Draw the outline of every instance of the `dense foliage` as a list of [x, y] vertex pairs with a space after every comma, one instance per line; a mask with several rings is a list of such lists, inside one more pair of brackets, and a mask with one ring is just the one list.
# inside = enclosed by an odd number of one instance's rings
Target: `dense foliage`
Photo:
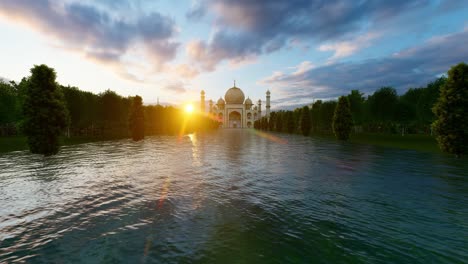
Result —
[[433, 109], [437, 119], [433, 122], [433, 127], [437, 135], [437, 140], [441, 149], [446, 152], [454, 154], [458, 156], [468, 153], [468, 64], [460, 63], [449, 70], [448, 75], [448, 79], [441, 89], [439, 98]]
[[68, 124], [68, 112], [64, 102], [62, 92], [56, 82], [56, 74], [54, 70], [44, 65], [34, 66], [31, 70], [31, 76], [29, 79], [29, 84], [27, 88], [23, 105], [24, 121], [24, 131], [27, 136], [29, 148], [32, 153], [42, 154], [46, 156], [53, 155], [57, 153], [59, 149], [59, 137]]
[[142, 98], [139, 96], [135, 96], [133, 99], [131, 112], [129, 120], [130, 127], [133, 140], [136, 141], [142, 140], [144, 137], [144, 118], [142, 102]]
[[352, 117], [349, 104], [348, 98], [344, 96], [341, 96], [338, 101], [338, 103], [335, 109], [333, 119], [332, 128], [333, 126], [333, 131], [337, 139], [342, 140], [348, 140], [352, 129], [353, 123]]
[[[447, 81], [447, 77], [440, 77], [430, 83], [426, 87], [414, 88], [410, 88], [404, 95], [398, 95], [395, 89], [390, 87], [382, 87], [366, 97], [363, 93], [358, 90], [352, 90], [349, 94], [345, 96], [348, 100], [353, 123], [352, 132], [358, 133], [362, 132], [377, 133], [397, 133], [404, 134], [408, 133], [417, 134], [432, 134], [431, 123], [435, 120], [435, 116], [432, 112], [431, 109], [439, 96], [439, 90]], [[333, 117], [338, 102], [333, 100], [329, 101], [318, 100], [310, 105], [309, 115], [311, 128], [309, 133], [302, 129], [303, 124], [307, 124], [304, 119], [306, 114], [303, 112], [303, 108], [299, 108], [292, 111], [283, 110], [272, 112], [269, 119], [264, 117], [254, 123], [254, 128], [272, 131], [307, 134], [320, 134], [333, 135]]]
[[301, 131], [304, 136], [305, 136], [309, 135], [311, 126], [311, 121], [309, 108], [308, 106], [304, 106], [302, 109], [301, 114]]
[[[70, 121], [65, 129], [66, 135], [74, 137], [124, 138], [131, 136], [130, 117], [133, 102], [135, 97], [123, 97], [110, 90], [97, 94], [81, 90], [75, 87], [57, 85], [54, 80], [56, 94], [63, 94], [64, 102]], [[144, 123], [144, 135], [174, 134], [189, 133], [196, 131], [216, 129], [220, 124], [215, 120], [203, 115], [193, 115], [189, 117], [177, 107], [156, 105], [141, 105]], [[46, 93], [38, 93], [28, 98], [29, 83], [37, 82], [34, 77], [22, 78], [20, 83], [0, 81], [0, 136], [19, 135], [25, 133], [23, 124], [26, 120], [23, 114], [22, 109], [25, 104], [36, 104], [46, 99]]]

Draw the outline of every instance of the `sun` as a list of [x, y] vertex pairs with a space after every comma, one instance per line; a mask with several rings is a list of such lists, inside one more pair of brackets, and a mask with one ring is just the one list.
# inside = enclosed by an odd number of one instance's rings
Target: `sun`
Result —
[[193, 104], [187, 104], [185, 107], [185, 112], [190, 114], [193, 113], [194, 109], [194, 108]]

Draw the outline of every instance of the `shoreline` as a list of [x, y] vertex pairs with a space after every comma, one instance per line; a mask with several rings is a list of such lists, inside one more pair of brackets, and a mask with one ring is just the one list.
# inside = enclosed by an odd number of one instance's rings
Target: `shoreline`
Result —
[[[434, 136], [423, 134], [407, 134], [403, 136], [396, 134], [365, 133], [354, 133], [356, 134], [351, 134], [349, 139], [347, 142], [354, 144], [362, 144], [383, 147], [401, 149], [406, 149], [432, 153], [444, 154], [440, 149], [436, 140]], [[318, 134], [311, 134], [310, 137], [315, 138], [324, 139], [334, 141], [338, 141], [334, 135], [317, 133]]]
[[[413, 134], [408, 134], [404, 136], [396, 134], [358, 133], [360, 134], [352, 134], [350, 138], [347, 142], [355, 144], [364, 144], [382, 147], [416, 150], [417, 151], [444, 154], [439, 148], [435, 137], [429, 135]], [[26, 138], [25, 136], [4, 136], [0, 138], [0, 153], [5, 153], [15, 151], [27, 150], [28, 148]], [[92, 142], [115, 140], [129, 138], [125, 136], [102, 136], [96, 137], [78, 136], [80, 137], [62, 138], [62, 146], [80, 144]], [[313, 134], [309, 137], [336, 141], [337, 139], [333, 135], [327, 134]]]

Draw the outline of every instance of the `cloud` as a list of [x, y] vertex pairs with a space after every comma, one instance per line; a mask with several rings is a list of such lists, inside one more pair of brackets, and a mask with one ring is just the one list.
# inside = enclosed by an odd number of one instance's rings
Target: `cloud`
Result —
[[463, 31], [448, 35], [435, 37], [421, 45], [406, 49], [386, 57], [355, 62], [335, 63], [313, 68], [297, 73], [274, 72], [271, 76], [263, 79], [259, 83], [275, 87], [281, 94], [283, 103], [293, 104], [305, 98], [332, 98], [349, 93], [353, 89], [357, 89], [368, 94], [383, 86], [391, 86], [396, 88], [399, 93], [404, 93], [408, 88], [423, 86], [432, 81], [439, 75], [447, 72], [450, 67], [461, 62], [468, 62], [468, 46], [462, 43], [468, 43], [468, 28]]
[[[286, 46], [293, 45], [302, 39], [327, 42], [342, 41], [356, 38], [355, 35], [372, 26], [391, 19], [403, 13], [408, 13], [429, 4], [430, 0], [361, 1], [357, 2], [344, 0], [332, 1], [326, 1], [318, 0], [314, 1], [306, 0], [277, 1], [263, 0], [256, 1], [246, 0], [205, 0], [188, 12], [187, 16], [193, 19], [199, 18], [208, 13], [213, 15], [215, 28], [211, 38], [207, 41], [195, 40], [189, 43], [186, 48], [187, 54], [205, 70], [214, 70], [217, 64], [225, 60], [242, 60], [263, 54], [274, 52]], [[322, 47], [327, 50], [334, 50], [336, 57], [346, 56], [357, 49], [348, 42], [344, 42], [340, 45]]]
[[191, 59], [198, 64], [205, 70], [209, 71], [213, 71], [215, 66], [218, 62], [212, 55], [208, 54], [206, 45], [204, 42], [200, 41], [191, 41], [186, 44], [186, 52]]
[[187, 13], [186, 14], [186, 18], [190, 20], [195, 21], [200, 19], [204, 16], [205, 16], [206, 11], [204, 7], [199, 3], [201, 2], [194, 2], [194, 3]]
[[[48, 0], [1, 0], [0, 5], [0, 15], [9, 19], [14, 19], [27, 24], [36, 30], [48, 36], [52, 36], [68, 49], [78, 51], [86, 57], [107, 63], [123, 64], [122, 59], [137, 45], [143, 45], [146, 57], [154, 68], [158, 68], [175, 57], [179, 43], [173, 41], [172, 39], [176, 33], [175, 23], [172, 19], [157, 12], [142, 14], [134, 19], [118, 16], [95, 6], [71, 1], [63, 2]], [[121, 7], [126, 6], [126, 1], [106, 1], [106, 3]]]
[[179, 94], [185, 93], [188, 90], [185, 87], [184, 83], [180, 82], [174, 82], [167, 84], [164, 88], [165, 90]]
[[173, 71], [179, 76], [183, 78], [190, 79], [194, 78], [195, 77], [199, 74], [199, 71], [191, 66], [187, 64], [180, 64], [173, 67]]
[[310, 70], [315, 67], [310, 61], [305, 61], [301, 63], [297, 66], [293, 68], [296, 68], [296, 71], [291, 74], [294, 75], [300, 75], [309, 70]]
[[364, 35], [363, 35], [351, 40], [345, 41], [341, 41], [333, 43], [323, 44], [318, 47], [318, 50], [323, 51], [333, 51], [333, 54], [329, 61], [333, 61], [338, 59], [352, 55], [357, 51], [366, 47], [370, 46], [372, 40], [378, 37], [378, 34], [374, 33], [369, 33]]

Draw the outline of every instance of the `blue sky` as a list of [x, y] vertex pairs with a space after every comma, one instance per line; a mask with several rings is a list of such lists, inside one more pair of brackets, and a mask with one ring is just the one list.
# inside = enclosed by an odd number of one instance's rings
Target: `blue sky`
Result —
[[140, 94], [146, 104], [155, 103], [159, 96], [161, 102], [176, 104], [199, 100], [200, 89], [206, 90], [207, 99], [217, 100], [230, 87], [235, 79], [246, 95], [254, 100], [265, 99], [266, 89], [272, 90], [272, 108], [288, 108], [308, 103], [318, 99], [332, 99], [356, 89], [368, 94], [383, 86], [394, 86], [400, 94], [412, 87], [423, 86], [448, 70], [450, 66], [460, 62], [468, 62], [468, 2], [455, 0], [336, 1], [212, 0], [137, 1], [115, 0], [87, 1], [69, 0], [1, 0], [0, 5], [1, 58], [0, 77], [17, 81], [26, 76], [33, 65], [44, 63], [56, 69], [59, 83], [98, 93], [110, 88], [123, 96]]

